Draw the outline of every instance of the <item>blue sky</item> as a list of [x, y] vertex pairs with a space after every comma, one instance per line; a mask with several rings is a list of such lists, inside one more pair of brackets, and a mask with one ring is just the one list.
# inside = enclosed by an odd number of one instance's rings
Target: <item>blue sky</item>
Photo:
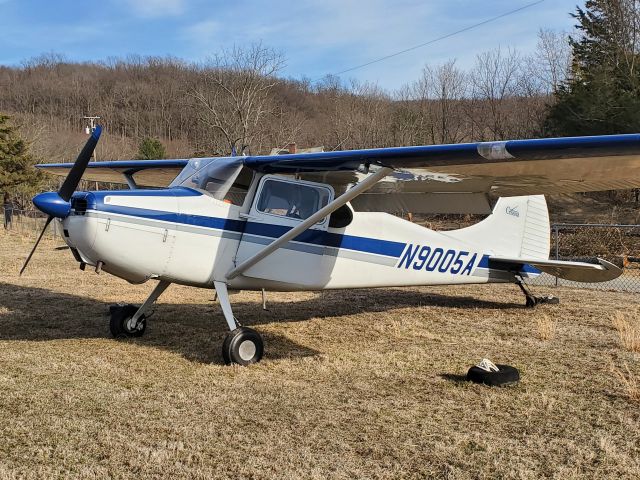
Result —
[[[100, 60], [111, 56], [142, 55], [171, 55], [194, 61], [201, 61], [222, 48], [259, 42], [281, 51], [286, 59], [285, 76], [316, 79], [433, 39], [527, 4], [534, 0], [373, 0], [367, 1], [335, 0], [233, 0], [103, 0], [99, 2], [15, 0], [0, 0], [0, 64], [17, 65], [25, 59], [47, 52], [60, 53], [73, 60]], [[394, 89], [417, 78], [424, 63], [439, 64], [453, 57], [462, 68], [472, 65], [476, 54], [489, 49], [514, 47], [526, 54], [535, 48], [537, 31], [541, 28], [571, 30], [574, 22], [569, 15], [582, 0], [547, 0], [541, 4], [479, 28], [377, 64], [349, 73], [345, 77], [374, 82], [385, 88]]]

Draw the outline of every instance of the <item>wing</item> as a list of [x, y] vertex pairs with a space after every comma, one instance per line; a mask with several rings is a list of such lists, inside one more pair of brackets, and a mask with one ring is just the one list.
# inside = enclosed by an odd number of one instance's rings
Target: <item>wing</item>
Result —
[[519, 271], [526, 265], [530, 265], [548, 274], [571, 281], [591, 283], [609, 281], [619, 277], [624, 271], [615, 265], [602, 259], [597, 258], [598, 264], [568, 261], [536, 259], [530, 258], [513, 258], [494, 256], [489, 257], [489, 267], [495, 266], [502, 269], [507, 268]]
[[[88, 166], [82, 178], [85, 180], [116, 183], [126, 183], [126, 175], [132, 176], [137, 184], [142, 187], [166, 187], [189, 162], [185, 159], [174, 159], [172, 160], [149, 160], [92, 162]], [[52, 174], [66, 176], [73, 163], [57, 163], [55, 164], [39, 164], [35, 167]]]
[[[560, 138], [391, 148], [248, 157], [243, 157], [243, 165], [258, 172], [292, 174], [311, 180], [330, 184], [340, 193], [361, 180], [371, 168], [386, 166], [394, 168], [395, 172], [352, 202], [357, 210], [426, 213], [491, 213], [489, 195], [502, 196], [566, 193], [635, 188], [640, 187], [640, 134]], [[140, 186], [166, 186], [190, 160], [156, 160], [95, 162], [90, 164], [83, 178], [90, 180], [124, 183], [123, 175], [131, 175]], [[71, 164], [48, 164], [37, 166], [50, 173], [65, 174]]]
[[392, 148], [270, 156], [247, 157], [244, 164], [258, 171], [270, 173], [294, 173], [304, 178], [330, 183], [339, 191], [358, 181], [369, 166], [389, 166], [395, 168], [395, 173], [355, 200], [353, 205], [360, 210], [405, 211], [429, 213], [491, 213], [487, 195], [506, 196], [565, 193], [634, 188], [640, 187], [640, 134], [577, 137]]

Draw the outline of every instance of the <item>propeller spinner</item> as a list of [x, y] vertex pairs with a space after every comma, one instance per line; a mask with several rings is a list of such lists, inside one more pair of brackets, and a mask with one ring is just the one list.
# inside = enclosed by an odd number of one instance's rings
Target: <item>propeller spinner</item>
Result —
[[46, 192], [36, 195], [32, 200], [34, 204], [39, 210], [48, 215], [47, 220], [35, 244], [20, 271], [20, 276], [24, 272], [44, 234], [51, 221], [55, 218], [65, 219], [69, 214], [71, 209], [70, 200], [78, 185], [89, 163], [101, 134], [102, 126], [97, 126], [84, 146], [58, 192]]

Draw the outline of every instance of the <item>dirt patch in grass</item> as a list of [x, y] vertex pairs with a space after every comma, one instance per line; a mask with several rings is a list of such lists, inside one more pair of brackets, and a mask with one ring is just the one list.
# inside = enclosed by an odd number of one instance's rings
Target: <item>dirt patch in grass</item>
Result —
[[[79, 271], [69, 252], [50, 241], [45, 242], [22, 279], [16, 274], [32, 240], [0, 233], [0, 477], [229, 478], [540, 478], [640, 478], [640, 412], [611, 369], [611, 364], [636, 377], [640, 374], [639, 354], [622, 349], [610, 317], [614, 310], [638, 311], [638, 295], [566, 289], [536, 289], [540, 293], [557, 293], [562, 304], [527, 310], [517, 287], [506, 285], [365, 290], [268, 295], [268, 312], [262, 312], [259, 293], [243, 292], [232, 297], [238, 318], [264, 335], [267, 353], [262, 363], [247, 368], [223, 366], [220, 351], [226, 325], [211, 291], [171, 286], [160, 300], [143, 339], [116, 342], [108, 337], [108, 304], [143, 301], [153, 285], [132, 286], [111, 276]], [[461, 381], [468, 367], [484, 357], [519, 367], [523, 381], [514, 388], [492, 388]], [[543, 342], [538, 331], [542, 314], [554, 323], [555, 335]]]

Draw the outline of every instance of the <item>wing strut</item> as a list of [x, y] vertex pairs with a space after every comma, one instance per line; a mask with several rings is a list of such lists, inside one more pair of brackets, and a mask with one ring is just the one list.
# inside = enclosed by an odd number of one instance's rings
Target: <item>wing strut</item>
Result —
[[255, 254], [230, 271], [226, 276], [226, 280], [231, 280], [253, 266], [288, 242], [293, 239], [324, 218], [363, 192], [370, 188], [383, 178], [391, 173], [393, 168], [383, 167], [366, 178], [301, 223], [284, 234]]

